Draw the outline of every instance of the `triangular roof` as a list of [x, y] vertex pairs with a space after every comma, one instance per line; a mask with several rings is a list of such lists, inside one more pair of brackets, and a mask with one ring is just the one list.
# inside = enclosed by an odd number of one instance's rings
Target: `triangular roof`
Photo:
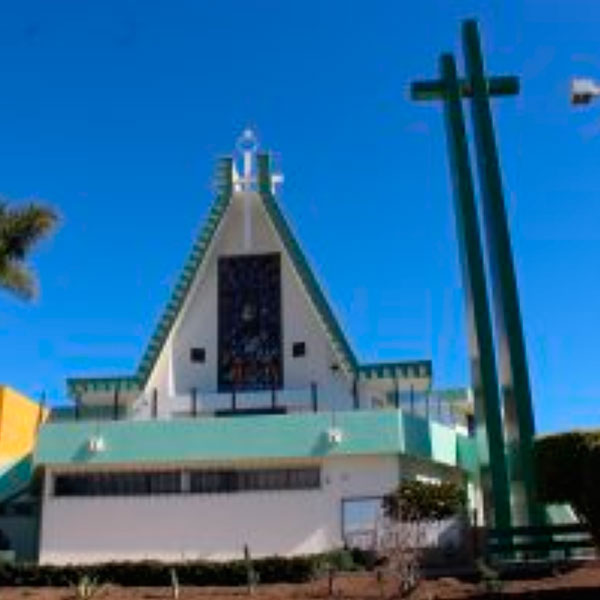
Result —
[[[133, 390], [142, 389], [146, 383], [187, 297], [197, 273], [207, 256], [208, 249], [232, 199], [233, 191], [233, 158], [227, 157], [219, 161], [217, 169], [217, 195], [208, 217], [197, 238], [164, 311], [147, 346], [135, 375], [119, 377], [69, 378], [67, 383], [70, 394], [75, 395], [88, 391]], [[270, 220], [281, 240], [306, 291], [318, 314], [334, 348], [347, 369], [370, 379], [374, 371], [370, 365], [359, 366], [356, 357], [307, 260], [272, 192], [270, 158], [268, 154], [257, 154], [258, 178], [257, 189]], [[431, 376], [431, 361], [418, 361], [407, 363], [391, 363], [386, 367], [404, 377], [414, 364], [414, 376]]]

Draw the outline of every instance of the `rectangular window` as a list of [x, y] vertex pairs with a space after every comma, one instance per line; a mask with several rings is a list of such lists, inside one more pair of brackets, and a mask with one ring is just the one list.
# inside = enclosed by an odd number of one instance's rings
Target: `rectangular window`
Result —
[[249, 491], [267, 491], [313, 489], [320, 488], [320, 467], [302, 467], [300, 468], [244, 469], [236, 470], [194, 470], [190, 472], [190, 492], [195, 493], [229, 493]]
[[383, 497], [351, 497], [342, 499], [342, 537], [347, 547], [353, 547], [367, 549], [373, 547], [373, 543], [381, 533], [378, 531], [382, 522], [383, 514]]
[[205, 348], [198, 347], [194, 347], [190, 349], [190, 361], [197, 363], [205, 363], [206, 357], [206, 353]]
[[234, 390], [247, 391], [281, 388], [283, 380], [280, 254], [267, 254], [220, 257], [218, 264], [218, 389], [222, 392]]
[[173, 494], [181, 492], [181, 473], [177, 471], [161, 471], [159, 472], [100, 472], [80, 474], [60, 474], [55, 476], [54, 483], [54, 496], [127, 496]]
[[[59, 497], [78, 496], [140, 496], [189, 493], [197, 494], [232, 493], [253, 491], [306, 490], [319, 488], [321, 484], [321, 472], [319, 467], [293, 467], [287, 468], [253, 469], [207, 469], [186, 471], [130, 472], [94, 472], [71, 474], [58, 474], [54, 476], [54, 495]], [[186, 485], [186, 490], [182, 489], [182, 476], [190, 483]]]
[[306, 347], [305, 342], [294, 342], [292, 345], [292, 356], [295, 358], [301, 357], [305, 356], [306, 352]]

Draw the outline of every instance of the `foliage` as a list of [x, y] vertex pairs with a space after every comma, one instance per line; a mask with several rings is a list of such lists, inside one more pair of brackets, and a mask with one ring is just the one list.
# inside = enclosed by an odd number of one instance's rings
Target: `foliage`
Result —
[[[247, 565], [244, 559], [220, 563], [204, 561], [194, 561], [175, 563], [166, 563], [150, 561], [136, 562], [116, 562], [91, 565], [72, 565], [60, 566], [13, 563], [0, 563], [0, 586], [67, 587], [74, 581], [79, 581], [84, 577], [120, 586], [139, 586], [141, 581], [146, 586], [156, 586], [160, 587], [173, 586], [173, 573], [176, 572], [177, 586], [185, 585], [194, 586], [238, 586], [247, 585]], [[341, 550], [328, 553], [285, 558], [275, 556], [252, 560], [252, 566], [260, 583], [302, 583], [321, 575], [323, 571], [323, 564], [336, 564], [352, 570], [362, 567], [356, 561], [369, 559], [368, 553]]]
[[52, 209], [42, 205], [31, 203], [24, 206], [10, 207], [0, 199], [0, 287], [5, 289], [25, 299], [29, 299], [36, 295], [37, 288], [35, 278], [25, 262], [28, 255], [36, 244], [51, 233], [58, 220], [56, 212]]
[[384, 510], [387, 517], [395, 521], [428, 521], [445, 519], [464, 512], [467, 499], [465, 489], [452, 482], [430, 483], [414, 480], [408, 480], [401, 483], [395, 491], [384, 498]]
[[539, 501], [547, 503], [569, 503], [580, 518], [588, 524], [597, 545], [600, 545], [600, 484], [598, 478], [600, 471], [600, 431], [576, 431], [545, 436], [537, 439], [534, 446], [537, 492]]
[[366, 570], [371, 571], [381, 564], [380, 558], [375, 550], [373, 549], [352, 548], [349, 550], [336, 551], [338, 553], [345, 553], [350, 552], [351, 560], [353, 567], [348, 569], [342, 569], [345, 570]]
[[398, 593], [401, 598], [410, 596], [418, 586], [421, 578], [421, 563], [423, 556], [423, 541], [428, 521], [437, 521], [463, 513], [466, 505], [466, 494], [462, 487], [452, 482], [428, 483], [416, 480], [408, 480], [402, 482], [395, 491], [385, 497], [383, 504], [385, 518], [382, 522], [383, 528], [379, 550], [386, 560], [387, 568], [398, 581]]
[[355, 557], [354, 551], [346, 550], [345, 549], [323, 554], [317, 565], [317, 570], [319, 574], [326, 574], [330, 572], [343, 572], [354, 571], [359, 568], [359, 564]]

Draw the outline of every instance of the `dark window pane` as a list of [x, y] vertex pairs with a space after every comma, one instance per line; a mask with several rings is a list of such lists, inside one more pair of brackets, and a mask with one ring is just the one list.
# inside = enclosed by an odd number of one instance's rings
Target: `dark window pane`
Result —
[[237, 470], [191, 471], [190, 476], [190, 492], [195, 493], [229, 493], [247, 491], [269, 491], [303, 489], [311, 489], [320, 487], [320, 469], [316, 467], [302, 468], [247, 469]]
[[266, 254], [229, 257], [220, 257], [218, 268], [218, 385], [220, 391], [269, 389], [282, 387], [283, 378], [281, 308], [280, 254]]
[[203, 363], [205, 362], [206, 357], [206, 353], [204, 348], [191, 348], [190, 353], [190, 358], [192, 362]]
[[[190, 470], [190, 492], [202, 494], [211, 493], [231, 493], [247, 491], [269, 491], [320, 488], [320, 467], [295, 467], [289, 468], [255, 469], [228, 469]], [[173, 494], [182, 493], [180, 471], [159, 471], [157, 472], [95, 472], [83, 474], [59, 474], [54, 476], [54, 492], [56, 496], [127, 496]]]
[[119, 473], [101, 472], [82, 474], [64, 474], [55, 476], [55, 496], [127, 496], [174, 493], [181, 493], [181, 477], [179, 471], [151, 473], [139, 472], [123, 472]]
[[295, 357], [300, 357], [305, 356], [306, 352], [306, 349], [305, 342], [295, 342], [292, 346], [292, 356]]

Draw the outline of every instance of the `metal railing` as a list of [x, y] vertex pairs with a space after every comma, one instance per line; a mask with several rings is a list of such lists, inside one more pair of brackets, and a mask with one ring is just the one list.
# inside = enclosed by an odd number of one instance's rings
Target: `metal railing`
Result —
[[188, 394], [163, 397], [155, 390], [142, 394], [131, 403], [121, 402], [117, 393], [110, 404], [96, 405], [77, 403], [53, 408], [50, 415], [49, 422], [115, 420], [141, 420], [216, 417], [270, 414], [285, 414], [303, 412], [319, 412], [337, 410], [375, 410], [398, 409], [409, 415], [440, 423], [450, 427], [459, 427], [469, 433], [469, 420], [463, 411], [457, 410], [457, 403], [433, 391], [395, 391], [377, 397], [367, 391], [359, 403], [352, 390], [329, 388], [322, 389], [315, 382], [307, 387], [288, 389], [277, 389], [254, 391], [205, 392], [192, 388]]
[[164, 418], [182, 418], [216, 416], [228, 416], [254, 414], [276, 414], [296, 412], [317, 412], [320, 408], [317, 386], [311, 386], [310, 388], [261, 390], [257, 391], [203, 392], [193, 389], [186, 395], [180, 395], [161, 398], [154, 392], [141, 395], [134, 403], [130, 412], [130, 418], [137, 419]]

